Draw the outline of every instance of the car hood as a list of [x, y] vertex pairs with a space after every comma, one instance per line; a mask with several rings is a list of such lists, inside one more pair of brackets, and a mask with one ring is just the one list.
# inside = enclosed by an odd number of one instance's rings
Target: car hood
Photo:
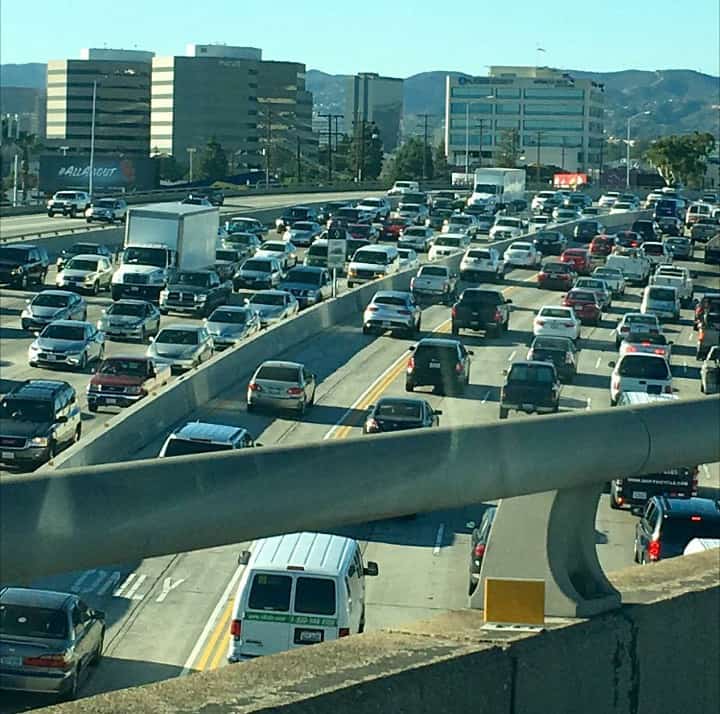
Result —
[[200, 347], [200, 345], [177, 345], [169, 343], [153, 343], [150, 354], [150, 356], [155, 356], [169, 358], [180, 358], [193, 355]]
[[90, 379], [90, 384], [95, 385], [135, 386], [136, 385], [141, 385], [145, 380], [144, 378], [126, 375], [100, 374], [96, 374]]
[[82, 270], [76, 269], [63, 269], [58, 276], [60, 278], [83, 278], [94, 275], [98, 272], [96, 271]]
[[245, 331], [247, 327], [245, 324], [214, 322], [207, 322], [207, 329], [211, 335], [222, 337], [232, 337], [241, 336]]
[[282, 314], [285, 308], [285, 305], [266, 305], [256, 304], [252, 303], [252, 308], [258, 312], [262, 318], [272, 317], [276, 317]]
[[254, 278], [258, 277], [261, 278], [266, 279], [270, 278], [271, 273], [264, 271], [244, 269], [240, 269], [238, 274], [244, 278]]
[[350, 267], [354, 270], [368, 270], [378, 272], [385, 272], [386, 266], [381, 264], [371, 263], [353, 262]]
[[157, 271], [162, 271], [161, 267], [137, 264], [125, 264], [127, 265], [122, 265], [118, 268], [113, 277], [115, 278], [122, 277], [127, 273], [149, 275], [154, 273]]
[[0, 435], [5, 436], [31, 438], [46, 435], [51, 429], [53, 425], [49, 422], [35, 422], [23, 421], [12, 419], [0, 419]]
[[59, 319], [60, 316], [68, 312], [68, 308], [64, 307], [60, 308], [49, 306], [33, 305], [31, 304], [27, 306], [28, 311], [32, 317], [47, 319]]
[[4, 269], [6, 270], [18, 268], [22, 263], [15, 261], [0, 260], [0, 269]]
[[305, 291], [316, 292], [320, 290], [319, 286], [306, 283], [298, 282], [284, 282], [279, 285], [280, 289], [287, 291], [298, 291], [302, 290]]
[[169, 284], [167, 290], [170, 291], [195, 294], [205, 294], [209, 292], [212, 288], [199, 286], [183, 284]]
[[42, 337], [38, 337], [33, 343], [33, 346], [40, 350], [59, 350], [65, 352], [81, 351], [86, 345], [85, 341], [66, 340], [62, 339]]
[[114, 325], [129, 325], [139, 323], [144, 321], [145, 317], [129, 315], [121, 315], [105, 314], [100, 319], [103, 324]]

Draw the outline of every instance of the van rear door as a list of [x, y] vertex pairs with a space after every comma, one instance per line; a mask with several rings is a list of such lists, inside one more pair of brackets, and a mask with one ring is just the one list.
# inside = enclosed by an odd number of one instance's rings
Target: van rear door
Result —
[[259, 656], [285, 651], [291, 647], [291, 601], [293, 586], [293, 575], [289, 573], [265, 572], [255, 572], [250, 583], [244, 613], [240, 613], [242, 622], [241, 636], [243, 643], [241, 654], [245, 656]]
[[300, 574], [296, 577], [290, 630], [291, 634], [289, 647], [294, 648], [336, 639], [339, 635], [338, 622], [338, 587], [335, 579], [331, 578]]

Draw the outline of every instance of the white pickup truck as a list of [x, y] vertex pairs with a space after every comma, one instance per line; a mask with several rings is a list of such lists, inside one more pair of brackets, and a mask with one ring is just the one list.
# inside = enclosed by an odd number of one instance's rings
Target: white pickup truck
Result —
[[460, 264], [460, 275], [462, 280], [479, 281], [490, 278], [496, 281], [504, 280], [505, 274], [505, 262], [498, 251], [492, 247], [487, 248], [469, 248], [465, 253]]
[[457, 275], [446, 265], [425, 265], [420, 268], [416, 276], [411, 279], [410, 285], [412, 294], [419, 303], [424, 299], [437, 299], [451, 305], [457, 297]]
[[604, 267], [620, 269], [627, 283], [645, 286], [650, 276], [651, 268], [650, 261], [643, 255], [638, 254], [630, 255], [622, 254], [620, 255], [615, 253], [608, 256]]
[[672, 287], [676, 288], [682, 307], [687, 308], [692, 307], [693, 302], [694, 284], [692, 276], [687, 268], [670, 265], [660, 265], [650, 280], [650, 284], [655, 286]]

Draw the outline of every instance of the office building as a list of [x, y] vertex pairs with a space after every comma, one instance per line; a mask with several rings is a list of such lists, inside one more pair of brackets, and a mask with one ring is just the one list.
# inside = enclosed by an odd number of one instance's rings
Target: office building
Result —
[[403, 79], [382, 77], [374, 73], [361, 73], [347, 78], [344, 124], [346, 133], [351, 134], [354, 126], [359, 126], [362, 121], [374, 123], [377, 127], [385, 152], [391, 152], [398, 146], [400, 135], [400, 127], [404, 104], [403, 95]]
[[88, 49], [81, 52], [82, 59], [49, 61], [47, 73], [46, 144], [51, 148], [67, 147], [64, 151], [89, 153], [93, 122], [93, 93], [95, 92], [94, 148], [97, 155], [109, 154], [135, 156], [147, 156], [150, 148], [150, 86], [152, 53], [132, 50]]
[[602, 161], [604, 102], [604, 86], [590, 79], [580, 79], [560, 70], [543, 67], [491, 67], [488, 76], [448, 76], [446, 80], [446, 107], [445, 140], [448, 161], [452, 166], [474, 168], [493, 165], [504, 141], [507, 143], [508, 130], [514, 130], [519, 165], [541, 164], [557, 166], [571, 172], [597, 172]]

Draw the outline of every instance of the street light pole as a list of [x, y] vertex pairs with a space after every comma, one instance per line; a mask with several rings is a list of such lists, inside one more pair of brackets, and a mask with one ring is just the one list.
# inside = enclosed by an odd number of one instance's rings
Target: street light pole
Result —
[[88, 192], [91, 199], [93, 195], [94, 163], [95, 137], [96, 109], [97, 85], [97, 80], [93, 80], [92, 108], [91, 129], [90, 148], [90, 160], [89, 173]]
[[466, 102], [466, 120], [465, 143], [465, 180], [466, 182], [468, 177], [469, 171], [469, 103]]
[[631, 121], [643, 115], [649, 115], [651, 112], [647, 110], [628, 117], [627, 122], [626, 147], [626, 189], [630, 189], [630, 159], [631, 137], [630, 127]]
[[431, 115], [426, 113], [420, 115], [424, 120], [424, 148], [422, 168], [422, 180], [425, 181], [427, 177], [427, 165], [428, 143], [428, 119]]

